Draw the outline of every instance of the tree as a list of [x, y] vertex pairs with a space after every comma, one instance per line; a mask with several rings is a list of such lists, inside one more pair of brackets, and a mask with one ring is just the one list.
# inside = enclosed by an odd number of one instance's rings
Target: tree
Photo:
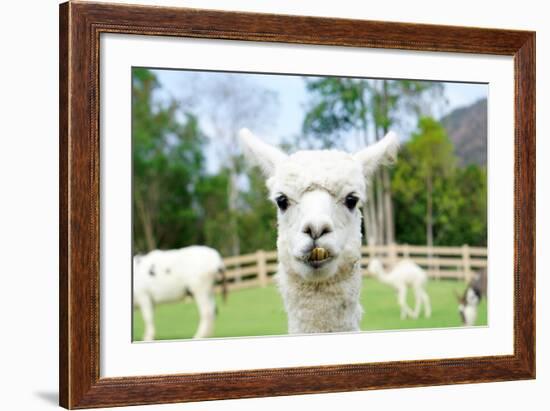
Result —
[[418, 176], [425, 181], [426, 197], [426, 235], [428, 248], [433, 246], [433, 199], [434, 185], [437, 190], [443, 179], [450, 176], [454, 170], [456, 162], [453, 152], [454, 148], [444, 129], [440, 123], [429, 117], [424, 117], [419, 120], [418, 131], [414, 133], [409, 144], [410, 155], [415, 159]]
[[469, 165], [465, 167], [457, 169], [454, 180], [458, 198], [457, 199], [456, 219], [453, 225], [454, 231], [440, 241], [452, 244], [469, 244], [481, 246], [487, 246], [487, 172], [486, 168], [475, 165]]
[[276, 207], [268, 198], [268, 191], [265, 183], [265, 179], [257, 168], [248, 168], [246, 173], [249, 184], [248, 190], [241, 192], [241, 202], [243, 206], [240, 211], [239, 216], [239, 233], [242, 243], [243, 251], [247, 253], [252, 253], [259, 249], [268, 250], [272, 249], [276, 243], [277, 233]]
[[487, 226], [486, 209], [486, 170], [474, 165], [459, 169], [452, 143], [439, 123], [431, 118], [423, 118], [419, 121], [418, 129], [410, 141], [402, 147], [399, 160], [392, 172], [392, 187], [395, 198], [396, 212], [396, 237], [399, 242], [413, 244], [444, 245], [456, 245], [469, 244], [482, 246], [486, 244], [486, 230]]
[[218, 74], [205, 77], [197, 76], [192, 90], [196, 101], [196, 112], [204, 121], [205, 128], [218, 159], [220, 166], [227, 174], [227, 185], [226, 190], [228, 211], [226, 217], [226, 226], [230, 227], [228, 238], [231, 242], [231, 255], [239, 255], [241, 251], [241, 241], [239, 223], [240, 196], [239, 191], [240, 180], [243, 175], [244, 167], [239, 162], [240, 151], [237, 141], [237, 134], [240, 128], [245, 127], [257, 130], [263, 130], [269, 124], [275, 110], [276, 102], [276, 95], [272, 92], [263, 88], [259, 85], [233, 74]]
[[396, 211], [396, 238], [399, 243], [418, 244], [427, 244], [429, 231], [427, 222], [431, 220], [433, 245], [458, 246], [465, 244], [480, 246], [487, 246], [487, 184], [485, 168], [473, 165], [463, 168], [455, 166], [449, 167], [443, 172], [432, 172], [431, 219], [428, 218], [428, 193], [426, 177], [428, 167], [436, 165], [430, 159], [435, 156], [441, 158], [440, 151], [444, 152], [443, 157], [447, 157], [450, 164], [458, 164], [456, 157], [449, 154], [449, 143], [447, 138], [432, 139], [431, 144], [439, 145], [438, 149], [432, 150], [426, 142], [417, 142], [423, 138], [418, 131], [415, 141], [411, 140], [401, 148], [399, 160], [393, 169], [391, 179]]
[[[380, 140], [399, 119], [411, 111], [417, 116], [425, 109], [422, 98], [429, 93], [433, 98], [441, 94], [443, 88], [438, 83], [404, 80], [375, 80], [348, 78], [324, 77], [307, 79], [306, 86], [312, 97], [309, 109], [304, 119], [303, 130], [305, 137], [302, 144], [311, 148], [346, 148], [355, 150]], [[366, 229], [366, 236], [368, 244], [394, 243], [394, 215], [390, 179], [387, 169], [382, 169], [374, 175], [373, 182], [369, 186], [368, 200], [363, 209], [363, 213]]]
[[[369, 96], [367, 92], [369, 89], [367, 80], [363, 79], [328, 77], [306, 79], [306, 87], [312, 97], [309, 109], [304, 118], [303, 127], [305, 148], [315, 148], [319, 149], [334, 148], [343, 149], [350, 145], [356, 149], [363, 147], [375, 141], [369, 135], [369, 125], [367, 108]], [[379, 240], [379, 222], [376, 218], [377, 203], [375, 201], [375, 188], [380, 186], [377, 176], [375, 181], [368, 186], [368, 200], [364, 205], [362, 210], [367, 244], [375, 245]], [[351, 136], [354, 141], [349, 141]]]
[[[443, 88], [441, 83], [410, 80], [384, 80], [369, 82], [369, 86], [371, 98], [371, 110], [376, 141], [383, 137], [391, 127], [400, 123], [400, 118], [411, 112], [416, 116], [421, 116], [423, 112], [430, 113], [430, 106], [438, 102], [442, 96]], [[395, 243], [395, 234], [394, 213], [389, 172], [387, 168], [382, 168], [378, 171], [377, 182], [378, 215], [379, 233], [379, 243]], [[430, 105], [426, 105], [426, 95]]]
[[[265, 125], [273, 107], [270, 93], [252, 84], [229, 80], [225, 76], [214, 81], [206, 79], [195, 82], [193, 101], [184, 96], [176, 99], [165, 93], [153, 72], [145, 69], [133, 69], [133, 172], [134, 248], [137, 253], [157, 248], [175, 248], [196, 244], [204, 244], [216, 248], [225, 256], [255, 251], [259, 248], [272, 248], [276, 238], [275, 207], [267, 200], [263, 179], [258, 178], [257, 172], [245, 166], [234, 137], [241, 126], [254, 128]], [[205, 123], [209, 137], [201, 130]], [[207, 162], [213, 170], [207, 170]], [[197, 119], [201, 117], [201, 128]]]
[[133, 70], [132, 89], [133, 187], [134, 233], [134, 248], [136, 252], [148, 251], [159, 247], [166, 248], [177, 247], [197, 239], [197, 222], [200, 211], [195, 201], [193, 193], [203, 173], [204, 165], [203, 145], [204, 139], [199, 129], [197, 119], [192, 115], [179, 112], [179, 103], [175, 100], [163, 101], [155, 99], [155, 92], [160, 86], [154, 74], [146, 69], [138, 68]]
[[223, 255], [231, 255], [233, 251], [231, 242], [226, 240], [232, 236], [231, 227], [228, 223], [227, 225], [229, 209], [227, 192], [229, 173], [227, 169], [220, 169], [216, 174], [209, 174], [202, 177], [194, 193], [197, 204], [199, 204], [201, 209], [199, 229], [202, 235], [200, 243], [208, 245], [218, 250]]

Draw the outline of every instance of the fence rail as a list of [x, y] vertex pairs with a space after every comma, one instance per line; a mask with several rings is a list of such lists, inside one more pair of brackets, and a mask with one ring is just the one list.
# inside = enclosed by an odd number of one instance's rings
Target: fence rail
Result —
[[[370, 259], [375, 256], [381, 260], [387, 267], [391, 267], [401, 259], [408, 258], [423, 267], [430, 278], [439, 279], [444, 278], [462, 280], [468, 282], [471, 278], [474, 272], [481, 268], [487, 267], [487, 249], [480, 247], [471, 247], [467, 245], [460, 247], [432, 247], [402, 244], [388, 244], [390, 245], [367, 246], [362, 247], [361, 265], [363, 269], [363, 275], [368, 275], [366, 268]], [[254, 253], [224, 258], [229, 290], [257, 287], [264, 287], [271, 283], [277, 268], [277, 251], [270, 251], [259, 250]]]

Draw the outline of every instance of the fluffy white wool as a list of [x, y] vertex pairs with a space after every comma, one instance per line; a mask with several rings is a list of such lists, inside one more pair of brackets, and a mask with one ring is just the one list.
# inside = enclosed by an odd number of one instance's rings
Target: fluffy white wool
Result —
[[156, 304], [180, 300], [184, 298], [186, 294], [192, 294], [197, 304], [200, 315], [200, 322], [194, 338], [201, 338], [209, 336], [213, 331], [215, 312], [214, 285], [217, 276], [224, 266], [220, 254], [214, 249], [203, 246], [192, 246], [174, 250], [154, 250], [145, 255], [134, 257], [133, 294], [134, 305], [141, 310], [145, 325], [144, 340], [154, 340], [155, 332], [153, 311]]
[[[366, 200], [366, 185], [372, 174], [380, 164], [386, 163], [395, 157], [398, 147], [398, 137], [392, 133], [376, 144], [354, 154], [333, 150], [300, 151], [289, 155], [255, 137], [251, 132], [245, 129], [239, 133], [243, 150], [250, 160], [260, 166], [265, 175], [270, 198], [275, 201], [283, 195], [288, 199], [288, 209], [278, 211], [278, 235], [277, 244], [279, 263], [277, 278], [288, 316], [289, 333], [305, 333], [359, 330], [362, 309], [359, 302], [361, 283], [360, 261], [361, 233], [360, 229], [361, 219], [360, 207]], [[321, 247], [329, 252], [330, 258], [319, 267], [311, 265], [307, 260], [313, 247]], [[350, 210], [346, 205], [346, 199], [351, 194], [359, 199], [358, 205]]]
[[288, 316], [288, 333], [308, 333], [331, 332], [358, 331], [363, 309], [359, 302], [361, 283], [361, 274], [359, 262], [351, 259], [350, 263], [351, 267], [342, 264], [334, 276], [324, 281], [304, 281], [302, 277], [288, 268], [284, 263], [280, 263], [277, 275], [278, 284]]

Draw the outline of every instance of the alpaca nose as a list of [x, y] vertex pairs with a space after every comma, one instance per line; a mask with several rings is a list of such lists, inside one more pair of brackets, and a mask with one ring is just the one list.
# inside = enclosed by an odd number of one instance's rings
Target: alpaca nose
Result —
[[332, 232], [333, 230], [332, 224], [327, 220], [320, 220], [318, 221], [311, 221], [304, 224], [302, 230], [303, 233], [311, 237], [312, 240], [316, 240], [323, 236]]

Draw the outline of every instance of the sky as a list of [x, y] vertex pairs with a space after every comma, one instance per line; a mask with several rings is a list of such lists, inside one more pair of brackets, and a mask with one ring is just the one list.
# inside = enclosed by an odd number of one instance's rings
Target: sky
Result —
[[[274, 126], [274, 132], [278, 131], [281, 135], [292, 135], [300, 132], [303, 119], [304, 107], [308, 100], [308, 96], [305, 87], [305, 83], [302, 76], [234, 73], [233, 76], [244, 76], [262, 88], [274, 91], [278, 94], [279, 103], [277, 120]], [[448, 104], [442, 111], [440, 115], [444, 115], [458, 107], [469, 105], [482, 98], [487, 97], [488, 89], [486, 84], [444, 82], [444, 88]], [[195, 72], [180, 70], [154, 70], [164, 89], [174, 96], [178, 95], [180, 90], [187, 88], [189, 82], [196, 76]], [[211, 72], [206, 75], [210, 76], [228, 75], [224, 73]]]
[[[303, 120], [309, 98], [303, 76], [263, 74], [236, 73], [200, 72], [181, 70], [158, 69], [160, 70], [153, 70], [162, 86], [159, 96], [163, 99], [170, 96], [186, 101], [190, 101], [190, 107], [193, 108], [193, 96], [200, 95], [202, 86], [221, 76], [225, 76], [230, 79], [244, 77], [247, 82], [260, 90], [270, 90], [276, 95], [277, 101], [275, 112], [270, 116], [268, 131], [263, 133], [261, 137], [274, 144], [280, 143], [283, 139], [287, 139], [301, 134]], [[430, 108], [434, 117], [439, 118], [457, 108], [469, 105], [488, 95], [488, 84], [444, 82], [444, 94], [446, 102], [434, 103]], [[412, 117], [408, 119], [404, 117], [401, 125], [397, 126], [397, 132], [402, 140], [406, 140], [414, 130], [416, 121]], [[208, 134], [209, 129], [208, 120], [199, 114], [199, 123]], [[215, 168], [215, 162], [211, 165]]]

